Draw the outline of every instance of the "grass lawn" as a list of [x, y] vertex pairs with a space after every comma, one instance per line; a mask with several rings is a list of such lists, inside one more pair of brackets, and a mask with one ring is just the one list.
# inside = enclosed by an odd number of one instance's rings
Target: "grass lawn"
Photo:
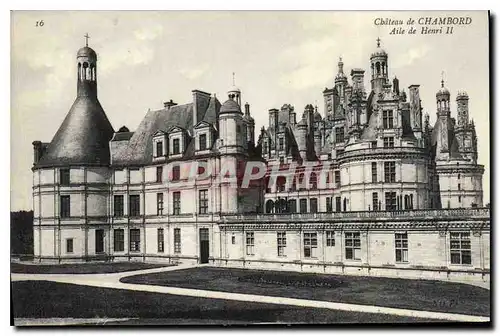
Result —
[[11, 263], [11, 273], [23, 273], [34, 274], [38, 273], [43, 274], [88, 274], [109, 273], [113, 273], [154, 268], [172, 266], [168, 264], [152, 264], [136, 262], [126, 262], [106, 263], [92, 263], [70, 264], [56, 264], [52, 265], [46, 264], [29, 264]]
[[490, 316], [490, 290], [470, 285], [432, 280], [417, 280], [336, 275], [313, 274], [309, 273], [266, 271], [257, 270], [203, 267], [199, 268], [134, 276], [122, 278], [122, 282], [220, 291], [296, 298], [371, 305], [429, 311], [459, 313], [471, 315]]
[[111, 324], [218, 324], [238, 324], [274, 322], [289, 323], [384, 323], [433, 322], [438, 321], [406, 317], [401, 317], [382, 314], [357, 313], [314, 308], [305, 308], [274, 304], [243, 302], [226, 300], [201, 298], [93, 287], [59, 283], [46, 281], [23, 281], [12, 283], [13, 316], [16, 318], [132, 318], [124, 322], [111, 322]]

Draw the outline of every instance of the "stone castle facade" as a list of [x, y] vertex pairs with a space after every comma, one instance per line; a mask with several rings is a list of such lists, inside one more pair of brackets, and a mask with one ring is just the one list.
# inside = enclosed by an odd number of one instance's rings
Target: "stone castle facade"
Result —
[[[353, 69], [348, 80], [340, 59], [333, 87], [323, 90], [325, 109], [323, 117], [313, 105], [307, 105], [299, 121], [291, 104], [269, 110], [269, 126], [262, 128], [255, 142], [255, 123], [248, 103], [242, 105], [242, 90], [233, 86], [228, 92], [228, 99], [222, 104], [214, 94], [194, 89], [192, 102], [179, 105], [170, 100], [160, 110], [148, 111], [135, 132], [123, 127], [115, 132], [97, 98], [97, 53], [86, 45], [77, 52], [77, 99], [50, 143], [34, 142], [33, 189], [35, 259], [44, 262], [79, 262], [97, 260], [124, 260], [207, 263], [223, 266], [270, 268], [320, 272], [393, 276], [489, 278], [489, 209], [482, 207], [482, 175], [485, 168], [478, 164], [476, 132], [468, 112], [468, 96], [464, 92], [457, 95], [457, 120], [451, 116], [449, 91], [442, 85], [436, 94], [437, 122], [431, 127], [428, 115], [423, 117], [418, 85], [410, 85], [407, 93], [399, 87], [399, 80], [389, 78], [389, 58], [379, 42], [370, 59], [370, 89], [364, 87], [364, 69]], [[250, 162], [262, 162], [266, 168], [265, 174], [245, 188], [241, 187], [241, 177]]]

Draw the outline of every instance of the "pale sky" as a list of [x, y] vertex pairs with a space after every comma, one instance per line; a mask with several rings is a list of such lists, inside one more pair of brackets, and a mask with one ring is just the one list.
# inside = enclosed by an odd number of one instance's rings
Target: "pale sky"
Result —
[[[227, 89], [232, 85], [232, 72], [236, 72], [236, 84], [242, 91], [242, 101], [251, 104], [251, 112], [256, 121], [256, 137], [262, 125], [267, 125], [269, 108], [279, 108], [286, 103], [292, 104], [300, 117], [306, 104], [317, 104], [320, 112], [324, 115], [322, 91], [327, 87], [332, 87], [339, 56], [343, 58], [346, 75], [353, 68], [365, 68], [365, 82], [368, 90], [369, 58], [376, 45], [375, 39], [380, 36], [382, 46], [389, 55], [389, 75], [398, 77], [401, 87], [406, 88], [412, 84], [419, 84], [424, 113], [429, 113], [432, 124], [436, 119], [435, 92], [440, 88], [441, 72], [452, 95], [452, 116], [456, 117], [456, 93], [460, 90], [468, 91], [470, 99], [470, 116], [474, 119], [478, 135], [479, 163], [485, 165], [483, 183], [485, 204], [490, 201], [489, 114], [489, 57], [487, 12], [275, 12], [110, 12], [13, 12], [11, 36], [11, 210], [32, 210], [32, 140], [50, 142], [76, 97], [76, 51], [85, 44], [83, 36], [87, 31], [90, 36], [89, 45], [98, 53], [98, 97], [116, 132], [123, 124], [134, 131], [149, 108], [160, 109], [164, 102], [171, 99], [180, 104], [191, 102], [193, 88], [217, 94], [221, 101], [225, 101]], [[467, 26], [455, 26], [452, 35], [388, 35], [391, 27], [373, 25], [376, 18], [403, 19], [426, 17], [438, 17], [445, 15], [470, 16], [473, 22]], [[36, 27], [36, 20], [44, 20], [43, 26]]]

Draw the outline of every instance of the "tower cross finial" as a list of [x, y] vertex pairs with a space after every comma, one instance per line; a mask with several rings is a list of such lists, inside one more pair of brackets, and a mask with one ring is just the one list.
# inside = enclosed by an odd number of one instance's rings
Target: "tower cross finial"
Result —
[[90, 37], [87, 32], [84, 36], [86, 41], [85, 42], [86, 47], [88, 47], [88, 40]]
[[381, 39], [378, 37], [376, 41], [377, 41], [377, 47], [380, 47], [380, 43]]
[[235, 86], [235, 72], [232, 73], [232, 78], [233, 86]]
[[442, 71], [441, 76], [442, 77], [441, 80], [441, 87], [444, 88], [444, 71]]

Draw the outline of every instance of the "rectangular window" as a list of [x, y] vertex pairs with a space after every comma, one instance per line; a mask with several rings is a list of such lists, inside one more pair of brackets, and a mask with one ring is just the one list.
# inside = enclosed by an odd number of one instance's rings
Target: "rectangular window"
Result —
[[173, 215], [179, 215], [181, 211], [181, 192], [177, 191], [178, 192], [173, 192]]
[[207, 214], [208, 212], [208, 190], [199, 190], [199, 213], [202, 214]]
[[377, 148], [377, 141], [372, 141], [371, 144], [372, 149], [373, 148]]
[[343, 143], [344, 141], [344, 127], [335, 127], [335, 143]]
[[335, 246], [335, 232], [333, 231], [326, 231], [326, 246], [331, 247]]
[[340, 212], [341, 210], [341, 197], [339, 196], [340, 197], [336, 197], [335, 202], [336, 200], [335, 205], [335, 210], [336, 212]]
[[470, 232], [450, 232], [450, 248], [451, 264], [467, 265], [471, 265], [471, 247]]
[[373, 211], [378, 211], [380, 210], [379, 205], [378, 194], [379, 193], [376, 192], [372, 193], [372, 199], [373, 207]]
[[304, 257], [309, 258], [315, 258], [317, 255], [317, 233], [309, 233], [305, 232], [304, 235], [304, 239], [303, 243], [304, 247]]
[[180, 180], [180, 166], [178, 165], [174, 165], [172, 168], [172, 181], [176, 181]]
[[163, 180], [163, 168], [162, 166], [158, 166], [157, 168], [156, 166], [156, 181], [157, 183], [161, 183]]
[[284, 150], [284, 138], [279, 138], [279, 150], [282, 151]]
[[180, 254], [181, 252], [181, 229], [179, 228], [175, 228], [174, 231], [174, 253]]
[[137, 217], [140, 216], [140, 196], [138, 195], [130, 195], [129, 198], [129, 216], [133, 217]]
[[159, 216], [163, 215], [164, 205], [164, 194], [162, 193], [157, 193], [157, 215]]
[[361, 260], [361, 246], [360, 233], [358, 232], [346, 232], [345, 235], [345, 247], [346, 259], [349, 260]]
[[334, 176], [336, 187], [339, 187], [341, 182], [341, 178], [340, 171], [338, 170], [336, 170], [334, 174], [336, 175]]
[[70, 238], [66, 239], [66, 251], [67, 253], [71, 253], [75, 252], [73, 250], [73, 238]]
[[327, 197], [326, 200], [326, 211], [328, 212], [332, 212], [332, 199], [331, 197]]
[[164, 229], [162, 228], [158, 228], [157, 233], [157, 240], [158, 252], [164, 252]]
[[180, 139], [176, 138], [178, 139], [173, 139], [173, 153], [172, 153], [173, 155], [180, 154]]
[[384, 162], [384, 181], [387, 183], [391, 183], [396, 182], [396, 177], [395, 162], [393, 161], [386, 161], [388, 162]]
[[286, 232], [277, 232], [277, 240], [278, 252], [278, 256], [285, 256], [286, 238]]
[[124, 215], [124, 195], [114, 195], [114, 217], [123, 217]]
[[307, 199], [300, 199], [299, 203], [300, 209], [300, 213], [307, 213]]
[[383, 113], [383, 127], [384, 129], [388, 129], [393, 128], [393, 111], [391, 110], [384, 110]]
[[70, 183], [70, 170], [68, 169], [60, 169], [60, 184], [63, 185], [69, 185]]
[[205, 134], [200, 134], [199, 139], [199, 150], [206, 150], [207, 148], [207, 135]]
[[377, 168], [377, 164], [376, 162], [372, 162], [371, 165], [371, 171], [372, 179], [372, 183], [376, 183], [378, 179]]
[[395, 233], [395, 244], [396, 262], [408, 262], [408, 237], [407, 233]]
[[70, 217], [70, 195], [62, 195], [64, 196], [60, 196], [60, 217], [62, 218], [66, 218]]
[[233, 245], [237, 244], [236, 243], [236, 240], [234, 235], [233, 234], [231, 238], [232, 244]]
[[383, 144], [384, 148], [393, 148], [394, 146], [394, 137], [384, 137], [383, 140]]
[[156, 157], [160, 157], [163, 156], [163, 142], [161, 141], [157, 141], [156, 144]]
[[289, 199], [288, 202], [288, 212], [291, 213], [295, 213], [297, 212], [297, 208], [296, 201], [295, 199]]
[[311, 198], [310, 201], [310, 212], [313, 213], [317, 213], [318, 211], [318, 205], [317, 198]]
[[124, 250], [124, 230], [122, 229], [115, 229], [114, 232], [114, 251], [117, 252], [123, 252]]
[[132, 252], [139, 252], [140, 250], [140, 230], [138, 229], [131, 229], [129, 230], [130, 250]]
[[246, 232], [246, 254], [249, 255], [254, 255], [254, 232]]
[[388, 211], [393, 211], [397, 210], [397, 201], [396, 192], [386, 192], [385, 195], [385, 202], [386, 208], [384, 208]]

